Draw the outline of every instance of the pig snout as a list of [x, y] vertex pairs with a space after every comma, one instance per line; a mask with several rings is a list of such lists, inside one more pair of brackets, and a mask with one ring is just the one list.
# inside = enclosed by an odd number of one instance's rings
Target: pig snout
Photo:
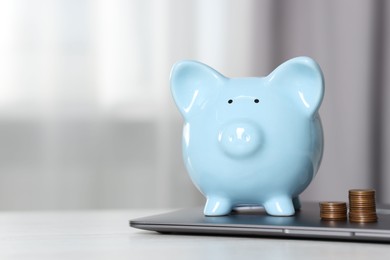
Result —
[[262, 141], [262, 135], [260, 129], [256, 123], [250, 122], [233, 122], [223, 126], [220, 130], [218, 136], [218, 141], [220, 146], [224, 153], [231, 157], [239, 159], [239, 158], [246, 157], [250, 156], [258, 151], [261, 145]]

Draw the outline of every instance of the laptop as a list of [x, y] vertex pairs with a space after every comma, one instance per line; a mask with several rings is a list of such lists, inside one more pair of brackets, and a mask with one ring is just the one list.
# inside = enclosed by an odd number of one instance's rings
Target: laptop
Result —
[[233, 210], [229, 216], [207, 217], [203, 215], [203, 207], [199, 207], [179, 210], [163, 214], [151, 216], [130, 220], [130, 227], [146, 230], [153, 231], [165, 234], [187, 234], [210, 235], [245, 236], [249, 236], [275, 238], [292, 238], [357, 241], [386, 242], [390, 242], [390, 206], [381, 206], [377, 207], [377, 211], [378, 221], [374, 223], [353, 223], [348, 220], [338, 221], [329, 221], [321, 220], [319, 204], [314, 202], [302, 202], [302, 207], [294, 216], [286, 217], [278, 217], [267, 215], [262, 207], [238, 207]]

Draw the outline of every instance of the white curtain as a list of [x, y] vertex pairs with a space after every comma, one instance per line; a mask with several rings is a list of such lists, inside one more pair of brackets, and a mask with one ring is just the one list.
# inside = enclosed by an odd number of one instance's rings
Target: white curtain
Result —
[[350, 0], [342, 1], [298, 0], [294, 1], [218, 0], [214, 1], [198, 0], [0, 0], [0, 209], [52, 209], [150, 207], [177, 207], [201, 204], [204, 200], [190, 181], [182, 163], [181, 152], [181, 134], [182, 120], [174, 105], [169, 93], [169, 71], [174, 62], [183, 59], [196, 59], [208, 64], [229, 77], [265, 76], [280, 63], [295, 56], [311, 56], [322, 66], [326, 82], [325, 99], [320, 111], [325, 132], [325, 152], [321, 169], [312, 183], [302, 196], [306, 200], [347, 200], [348, 188], [377, 188], [378, 201], [390, 203], [390, 164], [388, 158], [390, 154], [390, 104], [389, 76], [390, 62], [390, 4], [385, 1]]

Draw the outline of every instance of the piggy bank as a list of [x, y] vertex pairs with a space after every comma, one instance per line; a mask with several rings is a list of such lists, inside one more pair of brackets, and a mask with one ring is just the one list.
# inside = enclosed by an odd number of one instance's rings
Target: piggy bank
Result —
[[206, 65], [195, 61], [182, 61], [175, 64], [171, 72], [171, 90], [173, 98], [184, 119], [182, 146], [184, 163], [193, 182], [207, 200], [204, 209], [205, 216], [219, 216], [229, 214], [233, 208], [243, 205], [263, 206], [267, 214], [277, 216], [292, 216], [300, 207], [299, 196], [311, 182], [319, 167], [323, 152], [323, 131], [318, 111], [324, 95], [324, 82], [321, 70], [315, 61], [307, 57], [297, 57], [282, 64], [266, 77], [228, 78]]

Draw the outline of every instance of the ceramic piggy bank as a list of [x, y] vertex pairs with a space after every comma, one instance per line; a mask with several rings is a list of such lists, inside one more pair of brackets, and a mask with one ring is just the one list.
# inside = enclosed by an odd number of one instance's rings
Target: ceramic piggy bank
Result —
[[186, 167], [193, 182], [207, 199], [204, 211], [205, 216], [219, 216], [229, 214], [234, 207], [242, 205], [262, 205], [270, 216], [293, 216], [300, 205], [298, 196], [311, 182], [319, 167], [323, 151], [323, 133], [318, 111], [324, 95], [324, 83], [322, 73], [317, 63], [309, 57], [297, 57], [282, 64], [266, 77], [228, 78], [206, 65], [195, 61], [182, 61], [174, 65], [171, 74], [171, 91], [176, 104], [185, 121], [183, 132], [183, 155]]

